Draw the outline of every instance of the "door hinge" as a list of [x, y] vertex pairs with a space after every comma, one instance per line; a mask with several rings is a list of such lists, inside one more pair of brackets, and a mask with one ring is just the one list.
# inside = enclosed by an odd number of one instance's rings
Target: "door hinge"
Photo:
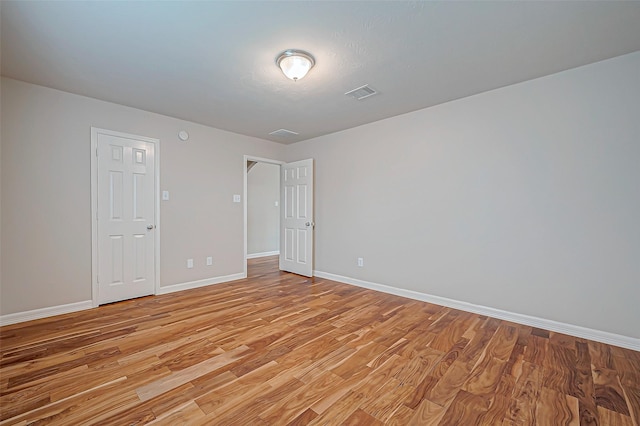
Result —
[[97, 158], [98, 156], [98, 149], [96, 146], [96, 152], [95, 153]]

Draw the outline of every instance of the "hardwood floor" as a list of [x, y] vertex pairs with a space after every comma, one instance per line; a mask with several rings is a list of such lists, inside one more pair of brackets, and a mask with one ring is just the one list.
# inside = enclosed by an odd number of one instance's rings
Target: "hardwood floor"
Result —
[[129, 425], [150, 424], [281, 425], [324, 424], [517, 425], [640, 425], [640, 353], [633, 351], [320, 279], [310, 279], [278, 271], [275, 257], [251, 260], [248, 279], [176, 293], [122, 302], [90, 310], [1, 328], [0, 395], [1, 411], [0, 424]]

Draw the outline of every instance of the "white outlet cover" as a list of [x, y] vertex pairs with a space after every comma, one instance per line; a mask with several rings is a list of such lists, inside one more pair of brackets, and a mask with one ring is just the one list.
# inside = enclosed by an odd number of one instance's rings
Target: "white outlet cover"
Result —
[[187, 268], [193, 268], [193, 259], [187, 259]]
[[240, 203], [241, 201], [241, 196], [238, 194], [234, 194], [233, 197], [233, 202], [236, 203]]
[[274, 204], [275, 207], [278, 207], [279, 206], [279, 202], [277, 201], [275, 201]]
[[165, 201], [169, 200], [169, 191], [162, 191], [162, 200]]
[[211, 266], [213, 264], [213, 260], [211, 256], [210, 256], [206, 258], [206, 264], [207, 266]]

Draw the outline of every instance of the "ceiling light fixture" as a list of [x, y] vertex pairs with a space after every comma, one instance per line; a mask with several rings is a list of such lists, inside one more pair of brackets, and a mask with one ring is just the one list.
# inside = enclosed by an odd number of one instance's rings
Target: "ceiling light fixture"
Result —
[[315, 61], [312, 55], [304, 51], [292, 49], [288, 49], [281, 53], [276, 59], [276, 63], [281, 69], [285, 76], [292, 80], [296, 81], [304, 77], [315, 64]]

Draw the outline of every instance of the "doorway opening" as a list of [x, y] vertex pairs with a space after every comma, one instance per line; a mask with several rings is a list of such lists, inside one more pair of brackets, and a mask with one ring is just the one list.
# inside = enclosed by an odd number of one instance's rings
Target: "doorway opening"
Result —
[[258, 157], [244, 156], [244, 272], [247, 276], [247, 259], [279, 255], [280, 251], [280, 166], [284, 162]]

